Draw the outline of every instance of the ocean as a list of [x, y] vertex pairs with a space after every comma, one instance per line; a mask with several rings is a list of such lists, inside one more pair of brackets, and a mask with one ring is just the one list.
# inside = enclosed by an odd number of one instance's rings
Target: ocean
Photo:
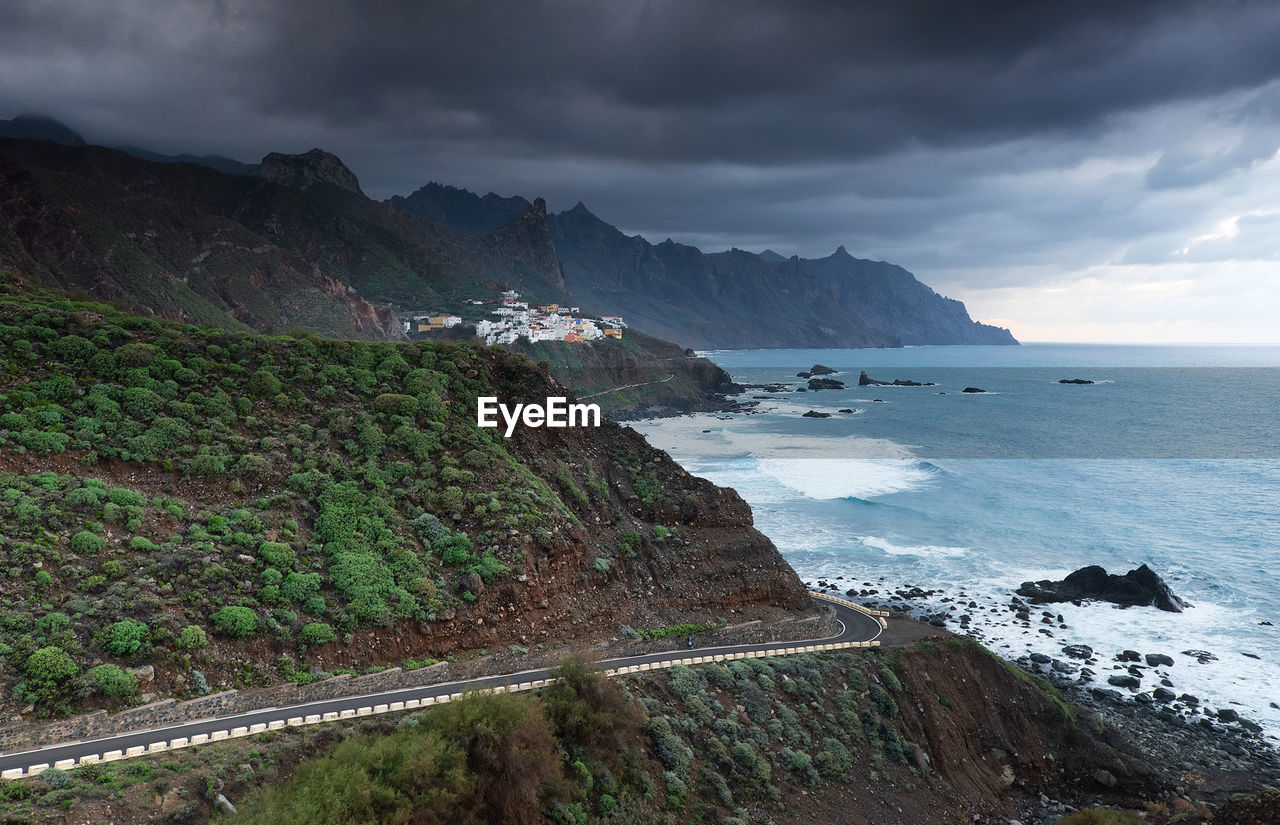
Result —
[[[742, 384], [789, 384], [789, 392], [748, 389], [738, 400], [760, 402], [750, 413], [710, 414], [637, 422], [632, 425], [690, 471], [737, 490], [753, 508], [756, 523], [807, 583], [826, 579], [842, 589], [877, 590], [879, 599], [907, 585], [942, 591], [924, 603], [929, 611], [947, 612], [952, 630], [967, 613], [970, 633], [1011, 660], [1037, 651], [1064, 660], [1063, 645], [1087, 644], [1098, 658], [1093, 686], [1107, 688], [1115, 654], [1126, 649], [1170, 655], [1176, 662], [1144, 677], [1141, 692], [1150, 694], [1162, 677], [1209, 708], [1232, 708], [1280, 738], [1280, 359], [1280, 346], [1138, 346], [1029, 344], [1018, 347], [919, 347], [891, 350], [769, 350], [704, 352]], [[1068, 626], [1042, 625], [1035, 607], [1031, 629], [1013, 621], [1007, 606], [1021, 581], [1059, 578], [1091, 563], [1120, 574], [1146, 562], [1191, 606], [1179, 615], [1151, 607], [1122, 609], [1103, 603], [1046, 605]], [[795, 375], [817, 363], [834, 368], [847, 389], [795, 392], [806, 382]], [[857, 387], [860, 370], [879, 380], [910, 379], [933, 387]], [[803, 418], [808, 410], [830, 414], [829, 418]], [[1095, 384], [1059, 384], [1076, 377]]]

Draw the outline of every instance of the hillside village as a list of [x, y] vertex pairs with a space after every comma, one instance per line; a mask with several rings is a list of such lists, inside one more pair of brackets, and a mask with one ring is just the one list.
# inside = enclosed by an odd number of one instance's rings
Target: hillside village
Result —
[[[523, 338], [535, 343], [543, 341], [563, 341], [569, 343], [579, 343], [607, 338], [621, 339], [626, 323], [618, 316], [603, 316], [599, 318], [581, 317], [579, 307], [561, 307], [558, 303], [532, 307], [513, 289], [502, 293], [500, 306], [490, 312], [494, 319], [482, 319], [476, 322], [476, 337], [483, 339], [487, 344], [511, 344]], [[427, 334], [457, 327], [464, 323], [461, 316], [451, 314], [415, 315], [401, 321], [405, 334]], [[469, 299], [467, 303], [473, 305], [484, 305], [483, 300]]]

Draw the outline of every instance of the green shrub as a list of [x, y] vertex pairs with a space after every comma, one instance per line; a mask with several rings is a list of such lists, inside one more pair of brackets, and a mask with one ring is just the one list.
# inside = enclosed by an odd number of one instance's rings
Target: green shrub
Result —
[[116, 665], [112, 664], [104, 664], [93, 667], [85, 673], [84, 679], [90, 690], [108, 698], [122, 698], [132, 696], [137, 692], [138, 684], [137, 677]]
[[101, 644], [104, 650], [116, 656], [127, 656], [137, 651], [147, 639], [149, 632], [148, 626], [144, 622], [128, 619], [114, 623], [104, 630]]
[[139, 492], [125, 488], [116, 487], [108, 490], [107, 495], [108, 501], [120, 507], [135, 506], [143, 506], [146, 502], [145, 497]]
[[68, 685], [78, 674], [78, 668], [72, 659], [62, 648], [55, 646], [47, 646], [37, 650], [28, 656], [24, 664], [25, 679], [21, 686], [23, 697], [36, 703], [53, 703], [62, 698]]
[[160, 548], [146, 537], [136, 536], [131, 539], [129, 546], [133, 550], [148, 552], [153, 552]]
[[329, 624], [321, 622], [312, 622], [305, 625], [298, 633], [298, 641], [300, 645], [310, 646], [332, 642], [337, 638], [335, 631]]
[[282, 596], [292, 602], [300, 603], [319, 592], [321, 582], [319, 573], [303, 573], [291, 572], [284, 579], [279, 588]]
[[256, 614], [249, 608], [242, 606], [225, 606], [213, 616], [214, 628], [232, 638], [246, 638], [256, 632], [258, 622]]
[[280, 394], [282, 390], [281, 382], [275, 375], [265, 370], [258, 370], [253, 373], [248, 380], [247, 387], [250, 397], [258, 399], [268, 399]]
[[174, 644], [179, 650], [192, 651], [202, 648], [207, 644], [207, 636], [204, 630], [200, 627], [196, 625], [186, 625], [179, 633], [175, 640]]
[[374, 400], [372, 405], [375, 412], [390, 415], [397, 415], [411, 418], [416, 415], [419, 405], [418, 401], [414, 396], [388, 393], [377, 396]]
[[70, 549], [80, 555], [95, 555], [101, 551], [105, 546], [106, 540], [102, 537], [88, 531], [80, 531], [73, 536], [70, 541]]
[[294, 550], [287, 544], [276, 542], [265, 541], [258, 545], [257, 553], [260, 560], [272, 567], [283, 569], [291, 569], [296, 557]]

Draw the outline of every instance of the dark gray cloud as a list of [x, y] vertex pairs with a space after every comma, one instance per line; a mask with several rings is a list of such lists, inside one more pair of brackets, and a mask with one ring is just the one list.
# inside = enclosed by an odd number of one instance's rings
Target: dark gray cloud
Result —
[[1222, 221], [1258, 214], [1273, 188], [1280, 104], [1280, 8], [1275, 3], [1168, 0], [1113, 2], [827, 2], [530, 0], [521, 3], [294, 0], [259, 2], [15, 0], [0, 7], [0, 117], [35, 109], [65, 120], [92, 140], [176, 152], [215, 152], [252, 161], [269, 152], [324, 147], [342, 156], [376, 196], [405, 193], [432, 179], [477, 189], [546, 196], [554, 209], [581, 200], [625, 230], [691, 242], [821, 255], [843, 242], [858, 254], [895, 260], [973, 302], [985, 289], [1046, 288], [1107, 266], [1152, 266], [1275, 256], [1248, 230], [1208, 241]]

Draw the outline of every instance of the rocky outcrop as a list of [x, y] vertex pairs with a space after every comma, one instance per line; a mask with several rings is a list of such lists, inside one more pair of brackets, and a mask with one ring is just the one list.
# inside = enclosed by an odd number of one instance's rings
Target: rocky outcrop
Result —
[[824, 378], [811, 378], [808, 382], [808, 389], [815, 390], [844, 389], [846, 385], [842, 382], [834, 379]]
[[1063, 580], [1056, 582], [1045, 580], [1023, 583], [1016, 592], [1034, 604], [1087, 600], [1102, 600], [1125, 607], [1140, 606], [1153, 606], [1169, 612], [1180, 612], [1189, 604], [1174, 594], [1158, 574], [1144, 564], [1122, 575], [1109, 574], [1100, 566], [1088, 566], [1071, 573]]
[[802, 417], [811, 418], [828, 418], [832, 417], [830, 413], [819, 412], [814, 410], [810, 410], [802, 414]]
[[917, 382], [912, 380], [900, 379], [895, 379], [892, 381], [884, 381], [870, 378], [867, 372], [864, 370], [860, 372], [859, 382], [859, 386], [899, 386], [908, 387], [935, 386], [935, 382]]
[[962, 390], [962, 393], [973, 394], [984, 394], [987, 392], [985, 389], [974, 387], [967, 387]]
[[304, 154], [286, 154], [275, 152], [266, 155], [252, 174], [292, 188], [307, 190], [319, 185], [333, 186], [348, 192], [363, 195], [357, 177], [338, 157], [319, 148], [314, 148]]
[[1077, 378], [1075, 379], [1060, 379], [1057, 383], [1062, 384], [1088, 385], [1096, 383], [1094, 381], [1087, 379], [1081, 379]]

